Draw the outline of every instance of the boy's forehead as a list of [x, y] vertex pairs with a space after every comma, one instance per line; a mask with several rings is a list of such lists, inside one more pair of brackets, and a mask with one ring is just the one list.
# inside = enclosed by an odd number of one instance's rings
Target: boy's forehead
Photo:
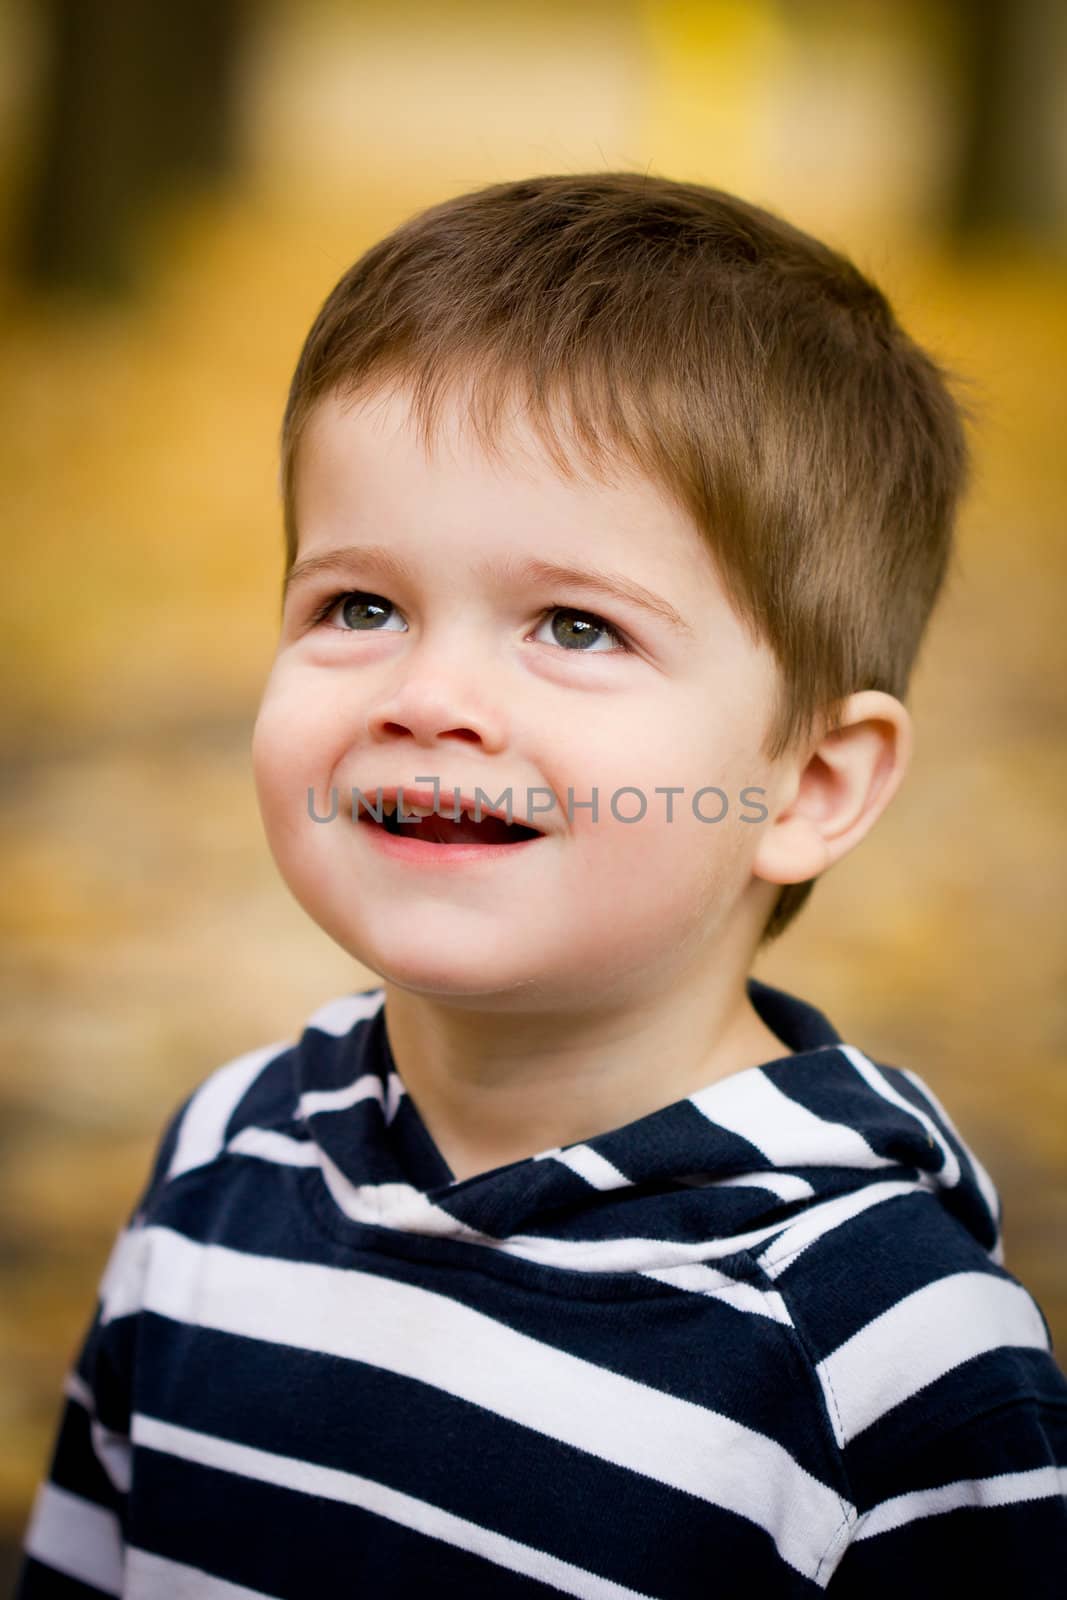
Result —
[[566, 545], [572, 554], [614, 555], [666, 573], [681, 568], [683, 586], [702, 579], [716, 586], [720, 575], [707, 541], [670, 490], [617, 451], [592, 458], [574, 438], [565, 419], [553, 422], [558, 448], [518, 403], [484, 439], [469, 415], [463, 397], [449, 393], [425, 436], [420, 429], [408, 391], [391, 387], [350, 396], [334, 394], [320, 400], [306, 423], [294, 483], [294, 507], [301, 549], [317, 536], [323, 506], [348, 504], [353, 525], [386, 511], [404, 521], [409, 510], [422, 523], [427, 497], [432, 496], [429, 514], [444, 538], [451, 521], [469, 521], [472, 536], [481, 528], [484, 541], [506, 546], [511, 538]]
[[484, 407], [470, 382], [444, 387], [425, 426], [414, 402], [413, 389], [399, 382], [382, 383], [349, 392], [333, 391], [318, 400], [305, 424], [300, 456], [320, 460], [331, 451], [350, 456], [364, 447], [378, 451], [391, 448], [406, 455], [422, 454], [428, 462], [443, 461], [531, 478], [552, 474], [582, 490], [642, 490], [663, 498], [665, 490], [620, 449], [601, 438], [597, 449], [582, 441], [572, 415], [558, 402], [540, 420], [517, 392]]

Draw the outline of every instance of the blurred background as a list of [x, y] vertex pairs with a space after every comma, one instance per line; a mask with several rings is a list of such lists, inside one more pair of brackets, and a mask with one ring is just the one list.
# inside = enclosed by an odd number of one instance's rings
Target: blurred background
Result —
[[921, 1075], [992, 1173], [1004, 1200], [1006, 1263], [1038, 1299], [1067, 1362], [1067, 1103], [1061, 803], [1065, 785], [1063, 617], [1067, 291], [1067, 9], [1057, 0], [567, 0], [425, 4], [406, 0], [0, 0], [0, 472], [4, 503], [1, 599], [3, 959], [0, 1199], [0, 1580], [10, 1567], [58, 1419], [61, 1381], [87, 1325], [110, 1244], [137, 1197], [165, 1116], [214, 1067], [253, 1046], [294, 1037], [316, 1004], [373, 982], [308, 919], [278, 877], [262, 835], [250, 768], [250, 729], [274, 648], [282, 554], [276, 444], [288, 381], [313, 314], [345, 266], [407, 214], [452, 193], [535, 172], [628, 168], [716, 184], [769, 207], [845, 251], [885, 289], [908, 330], [969, 383], [980, 406], [975, 483], [961, 520], [959, 568], [937, 614], [913, 685], [916, 749], [908, 781], [871, 837], [826, 876], [795, 926], [758, 961], [757, 974], [811, 1000], [868, 1053]]

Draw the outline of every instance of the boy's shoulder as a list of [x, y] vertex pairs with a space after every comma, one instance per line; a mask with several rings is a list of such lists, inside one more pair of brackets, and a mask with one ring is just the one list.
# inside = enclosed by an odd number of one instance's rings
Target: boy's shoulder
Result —
[[882, 1463], [911, 1458], [922, 1439], [947, 1438], [993, 1414], [1049, 1410], [1063, 1416], [1067, 1389], [1054, 1356], [1051, 1329], [1037, 1300], [1004, 1263], [1000, 1196], [984, 1167], [925, 1080], [912, 1070], [874, 1061], [853, 1046], [842, 1044], [836, 1050], [877, 1086], [877, 1095], [899, 1095], [902, 1131], [913, 1116], [924, 1126], [929, 1160], [896, 1133], [880, 1141], [866, 1111], [855, 1124], [885, 1163], [884, 1172], [842, 1172], [840, 1185], [832, 1177], [817, 1202], [799, 1209], [756, 1259], [777, 1290], [820, 1383], [834, 1436], [855, 1485], [879, 1483]]
[[148, 1176], [129, 1220], [133, 1223], [145, 1221], [164, 1190], [187, 1174], [213, 1165], [229, 1152], [250, 1153], [258, 1142], [268, 1145], [272, 1139], [303, 1138], [303, 1123], [313, 1096], [305, 1087], [311, 1075], [322, 1093], [343, 1088], [350, 1078], [351, 1046], [378, 1013], [385, 995], [380, 987], [334, 997], [311, 1012], [300, 1029], [289, 1036], [249, 1049], [211, 1069], [187, 1092], [167, 1116], [155, 1146]]

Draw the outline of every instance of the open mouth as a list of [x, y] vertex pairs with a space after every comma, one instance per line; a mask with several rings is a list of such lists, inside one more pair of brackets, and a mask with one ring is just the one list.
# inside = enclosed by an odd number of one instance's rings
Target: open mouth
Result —
[[544, 837], [540, 831], [519, 823], [509, 823], [498, 817], [485, 814], [479, 822], [464, 811], [458, 821], [436, 814], [400, 821], [395, 806], [391, 810], [383, 807], [383, 819], [380, 823], [368, 812], [361, 813], [359, 820], [401, 838], [429, 844], [459, 844], [508, 845]]

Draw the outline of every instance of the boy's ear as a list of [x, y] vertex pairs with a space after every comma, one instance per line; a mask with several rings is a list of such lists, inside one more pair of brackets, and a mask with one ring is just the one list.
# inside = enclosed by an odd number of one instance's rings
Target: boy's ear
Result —
[[840, 724], [795, 758], [792, 768], [785, 766], [787, 782], [779, 789], [778, 810], [766, 820], [752, 866], [754, 876], [779, 884], [803, 882], [816, 877], [855, 847], [866, 835], [888, 805], [906, 773], [912, 750], [912, 717], [899, 699], [881, 691], [867, 690], [850, 696], [842, 709]]

